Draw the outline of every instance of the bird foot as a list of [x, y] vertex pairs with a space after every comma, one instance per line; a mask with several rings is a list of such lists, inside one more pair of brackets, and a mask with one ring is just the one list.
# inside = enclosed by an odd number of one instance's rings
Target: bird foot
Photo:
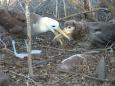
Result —
[[[16, 41], [12, 40], [13, 50], [15, 56], [19, 58], [23, 58], [28, 56], [28, 55], [27, 51], [26, 53], [22, 52], [23, 53], [17, 53], [15, 45], [15, 42]], [[39, 50], [31, 50], [31, 54], [33, 55], [36, 54], [36, 55], [41, 53], [43, 51]], [[26, 45], [26, 47], [27, 47], [27, 46]]]

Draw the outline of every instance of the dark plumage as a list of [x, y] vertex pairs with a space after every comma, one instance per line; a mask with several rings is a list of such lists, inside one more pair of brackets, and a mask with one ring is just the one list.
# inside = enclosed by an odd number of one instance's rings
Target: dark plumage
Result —
[[[22, 13], [11, 11], [6, 10], [4, 9], [0, 9], [0, 26], [3, 31], [4, 31], [2, 34], [0, 29], [0, 34], [1, 32], [0, 37], [1, 40], [1, 35], [9, 35], [12, 38], [16, 37], [14, 38], [18, 39], [16, 38], [25, 39], [27, 38], [27, 29], [26, 20], [26, 16]], [[59, 22], [51, 18], [46, 17], [42, 17], [39, 15], [35, 13], [31, 13], [30, 16], [31, 27], [31, 31], [32, 35], [33, 35], [46, 32], [50, 31], [54, 33], [54, 35], [58, 35], [59, 33], [63, 35], [64, 36], [69, 39], [69, 37], [60, 29]], [[15, 45], [15, 41], [13, 39], [12, 42], [14, 53], [17, 57], [22, 58], [23, 58], [28, 55], [27, 53], [22, 55], [23, 54], [18, 54], [16, 51]], [[31, 51], [33, 52], [34, 51], [36, 54], [36, 51], [34, 50]], [[39, 54], [39, 51], [38, 52]]]
[[17, 12], [17, 14], [11, 11], [9, 11], [1, 9], [0, 12], [0, 26], [1, 26], [8, 32], [5, 32], [11, 35], [14, 35], [15, 33], [15, 36], [23, 36], [25, 34], [26, 30], [26, 23], [24, 13], [21, 17], [21, 12], [19, 15]]
[[92, 45], [98, 47], [104, 47], [110, 45], [114, 42], [115, 42], [115, 25], [114, 23], [100, 22], [77, 22], [74, 20], [69, 20], [71, 21], [66, 21], [64, 25], [64, 29], [69, 31], [71, 32], [70, 34], [71, 38], [77, 41], [79, 41], [83, 40], [87, 41]]
[[[18, 13], [13, 11], [3, 10], [5, 9], [0, 9], [0, 26], [1, 26], [11, 35], [15, 35], [17, 37], [25, 38], [26, 36], [26, 31], [27, 33], [26, 28], [26, 18], [24, 14], [23, 13], [19, 13], [18, 11]], [[66, 34], [64, 33], [63, 32], [60, 28], [59, 26], [59, 22], [53, 19], [46, 17], [41, 17], [40, 15], [33, 13], [30, 14], [31, 23], [32, 31], [32, 35], [38, 34], [41, 33], [50, 31], [54, 33], [56, 36], [56, 32], [57, 34], [58, 32], [64, 35], [68, 38]]]
[[2, 72], [0, 72], [0, 86], [10, 86], [10, 83], [9, 76]]

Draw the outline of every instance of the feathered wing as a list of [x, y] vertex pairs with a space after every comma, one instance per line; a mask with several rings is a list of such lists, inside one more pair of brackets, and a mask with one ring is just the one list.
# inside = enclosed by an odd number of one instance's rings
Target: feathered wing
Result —
[[24, 14], [20, 13], [18, 13], [6, 10], [2, 9], [1, 11], [0, 9], [0, 25], [6, 29], [6, 31], [7, 31], [12, 34], [15, 34], [20, 33], [26, 31], [24, 30], [26, 26], [25, 18]]
[[99, 23], [95, 22], [94, 23], [90, 23], [89, 27], [88, 25], [89, 31], [89, 38], [92, 43], [93, 44], [98, 46], [98, 45], [102, 46], [102, 45], [106, 46], [104, 45], [109, 45], [115, 41], [115, 24], [110, 23], [106, 23], [100, 22]]

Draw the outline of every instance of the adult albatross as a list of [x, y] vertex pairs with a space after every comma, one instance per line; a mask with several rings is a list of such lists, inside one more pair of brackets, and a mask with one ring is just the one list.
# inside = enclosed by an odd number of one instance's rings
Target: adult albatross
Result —
[[[5, 9], [0, 9], [0, 26], [4, 27], [6, 30], [10, 35], [15, 35], [17, 38], [17, 36], [22, 38], [26, 36], [22, 36], [27, 34], [24, 33], [28, 32], [26, 30], [26, 18], [24, 14], [22, 13], [18, 13], [13, 11], [3, 10]], [[33, 13], [31, 13], [30, 18], [31, 18], [32, 34], [32, 35], [36, 34], [50, 31], [54, 33], [55, 35], [57, 32], [61, 34], [67, 38], [69, 39], [69, 37], [61, 30], [59, 26], [59, 22], [51, 18], [45, 17], [41, 17], [40, 15]]]
[[[27, 38], [27, 33], [26, 35], [27, 31], [26, 31], [27, 29], [26, 22], [26, 18], [24, 14], [23, 13], [19, 13], [18, 11], [18, 13], [13, 11], [3, 10], [5, 9], [0, 9], [0, 26], [1, 26], [6, 30], [5, 34], [8, 34], [16, 38], [20, 38], [22, 39]], [[59, 26], [59, 22], [51, 18], [45, 17], [41, 17], [40, 15], [33, 13], [31, 13], [30, 18], [31, 20], [32, 34], [33, 35], [46, 32], [50, 31], [54, 33], [56, 35], [59, 33], [63, 35], [65, 37], [69, 39], [69, 37], [61, 30]], [[14, 39], [12, 44], [16, 44], [14, 42]]]

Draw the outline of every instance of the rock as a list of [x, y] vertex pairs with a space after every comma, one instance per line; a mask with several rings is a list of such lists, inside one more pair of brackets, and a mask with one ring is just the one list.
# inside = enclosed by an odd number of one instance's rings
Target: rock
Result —
[[97, 78], [101, 79], [105, 79], [106, 77], [106, 67], [105, 58], [103, 56], [98, 63], [96, 68], [96, 72]]
[[84, 54], [75, 54], [77, 55], [73, 55], [65, 59], [61, 62], [62, 63], [57, 66], [58, 70], [63, 72], [67, 72], [71, 71], [71, 69], [77, 65], [80, 65], [83, 61], [85, 59]]
[[6, 73], [0, 72], [0, 86], [9, 86], [10, 84], [10, 83], [8, 75], [4, 74]]
[[109, 86], [115, 86], [115, 78], [113, 78], [111, 82], [111, 85]]

